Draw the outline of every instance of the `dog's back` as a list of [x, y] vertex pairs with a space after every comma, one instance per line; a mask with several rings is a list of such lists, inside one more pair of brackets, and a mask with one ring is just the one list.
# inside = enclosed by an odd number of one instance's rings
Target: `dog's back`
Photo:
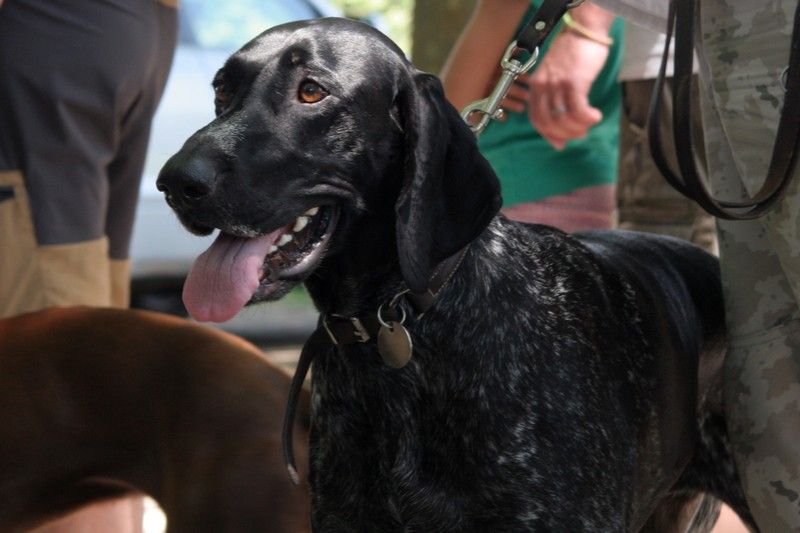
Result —
[[[0, 321], [0, 484], [0, 531], [13, 530], [59, 516], [86, 503], [137, 490], [154, 496], [166, 513], [170, 531], [260, 531], [293, 532], [309, 530], [307, 488], [291, 486], [279, 452], [282, 413], [290, 377], [266, 359], [257, 347], [233, 335], [158, 313], [90, 308], [57, 308]], [[297, 433], [308, 435], [308, 395], [302, 395]], [[306, 464], [306, 446], [299, 448], [301, 464]]]
[[[722, 342], [725, 329], [723, 300], [718, 261], [714, 256], [683, 240], [671, 237], [628, 231], [616, 230], [577, 233], [576, 238], [594, 252], [606, 268], [619, 271], [626, 277], [639, 283], [640, 289], [667, 307], [669, 314], [668, 318], [677, 329], [676, 334], [685, 348], [699, 347], [705, 349]], [[693, 301], [694, 307], [678, 307], [677, 302]], [[698, 331], [697, 324], [703, 325]]]
[[[702, 409], [719, 374], [724, 356], [725, 318], [718, 259], [712, 255], [685, 241], [672, 237], [627, 231], [595, 231], [576, 234], [576, 238], [593, 252], [605, 271], [614, 273], [631, 283], [642, 301], [644, 328], [653, 332], [660, 328], [659, 338], [667, 340], [669, 349], [686, 355], [682, 360], [683, 368], [662, 368], [662, 376], [692, 380], [665, 385], [665, 392], [671, 393], [669, 386], [675, 385], [686, 391], [697, 391], [697, 397], [687, 397]], [[661, 363], [671, 365], [675, 363], [662, 358]], [[663, 352], [664, 346], [654, 348]]]
[[[691, 444], [691, 459], [672, 488], [664, 506], [651, 517], [648, 525], [657, 531], [661, 521], [674, 524], [674, 511], [697, 494], [710, 494], [732, 506], [744, 521], [755, 527], [746, 504], [729, 448], [727, 432], [722, 409], [722, 368], [725, 352], [725, 317], [718, 259], [696, 246], [676, 238], [625, 231], [577, 233], [578, 240], [588, 247], [607, 268], [617, 271], [638, 285], [638, 290], [660, 305], [652, 308], [663, 311], [649, 318], [669, 330], [667, 335], [686, 357], [682, 360], [671, 358], [661, 359], [660, 409], [666, 416], [666, 425], [661, 427], [665, 442], [673, 452]], [[689, 414], [694, 404], [696, 413], [698, 434], [693, 438], [685, 434], [679, 440], [681, 413]], [[698, 511], [694, 524], [701, 528], [701, 520], [713, 520], [716, 515], [712, 507], [709, 517]], [[676, 302], [692, 302], [692, 306], [678, 306]], [[679, 457], [675, 452], [667, 458]], [[670, 506], [676, 500], [680, 505]]]

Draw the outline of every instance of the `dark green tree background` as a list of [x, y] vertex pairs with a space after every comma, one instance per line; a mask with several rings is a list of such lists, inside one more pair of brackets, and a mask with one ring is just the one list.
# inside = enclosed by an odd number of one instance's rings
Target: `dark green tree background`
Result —
[[422, 70], [437, 74], [439, 73], [449, 52], [467, 21], [474, 5], [475, 0], [417, 0], [414, 7], [412, 42], [412, 55], [414, 63]]
[[409, 54], [416, 65], [423, 70], [438, 74], [450, 49], [455, 42], [469, 16], [476, 0], [331, 0], [332, 3], [342, 9], [347, 16], [363, 19], [377, 13], [382, 24], [382, 29]]

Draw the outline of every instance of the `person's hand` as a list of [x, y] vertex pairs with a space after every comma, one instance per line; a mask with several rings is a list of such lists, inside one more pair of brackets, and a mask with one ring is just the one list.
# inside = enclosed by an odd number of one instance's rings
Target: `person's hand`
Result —
[[564, 31], [557, 36], [535, 72], [526, 79], [530, 89], [528, 93], [528, 112], [531, 123], [544, 138], [557, 149], [562, 150], [568, 141], [585, 137], [590, 128], [601, 121], [602, 115], [600, 110], [590, 105], [588, 96], [592, 85], [602, 68], [608, 56], [609, 50], [607, 46], [570, 32]]

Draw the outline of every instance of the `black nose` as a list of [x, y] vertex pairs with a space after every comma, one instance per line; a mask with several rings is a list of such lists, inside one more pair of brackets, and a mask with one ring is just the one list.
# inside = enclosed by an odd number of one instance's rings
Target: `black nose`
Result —
[[168, 203], [174, 207], [181, 204], [192, 204], [200, 202], [212, 194], [214, 183], [218, 170], [211, 160], [195, 156], [187, 157], [179, 153], [169, 159], [160, 172], [156, 183], [157, 189], [165, 194]]

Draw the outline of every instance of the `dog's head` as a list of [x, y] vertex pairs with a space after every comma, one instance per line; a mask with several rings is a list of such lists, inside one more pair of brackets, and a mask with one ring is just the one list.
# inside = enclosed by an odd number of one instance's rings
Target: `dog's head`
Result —
[[334, 258], [366, 223], [386, 226], [386, 238], [395, 241], [398, 261], [405, 281], [412, 290], [423, 291], [434, 266], [476, 237], [500, 208], [499, 183], [487, 162], [480, 155], [473, 135], [446, 100], [438, 79], [415, 69], [391, 40], [367, 25], [344, 19], [324, 19], [280, 25], [263, 33], [234, 54], [214, 78], [216, 119], [193, 135], [162, 169], [157, 184], [184, 225], [195, 234], [207, 234], [217, 227], [221, 233], [215, 242], [196, 262], [183, 294], [191, 314], [202, 320], [226, 320], [248, 302], [278, 298], [309, 275], [326, 257]]

